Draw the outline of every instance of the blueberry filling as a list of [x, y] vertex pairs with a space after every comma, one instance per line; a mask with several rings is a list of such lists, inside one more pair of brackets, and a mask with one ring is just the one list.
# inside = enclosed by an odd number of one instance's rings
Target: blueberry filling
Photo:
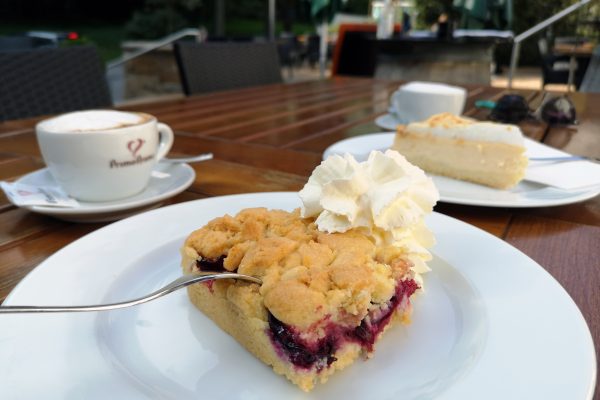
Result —
[[346, 332], [346, 337], [350, 340], [356, 341], [372, 352], [374, 343], [378, 335], [389, 322], [394, 312], [404, 297], [409, 298], [419, 287], [417, 283], [411, 279], [399, 281], [396, 287], [395, 294], [387, 304], [386, 310], [375, 317], [375, 313], [371, 312], [362, 320], [360, 325], [352, 330]]
[[[223, 255], [215, 259], [210, 259], [201, 257], [196, 260], [196, 267], [202, 272], [229, 272], [224, 268], [223, 263], [226, 256]], [[202, 283], [207, 286], [211, 293], [213, 293], [213, 287], [215, 280], [210, 280]]]
[[224, 268], [223, 263], [225, 258], [225, 254], [216, 259], [208, 259], [202, 257], [196, 260], [196, 265], [199, 270], [203, 272], [229, 272]]
[[327, 335], [315, 343], [306, 343], [294, 329], [280, 321], [269, 312], [268, 316], [271, 338], [294, 365], [300, 368], [310, 368], [315, 365], [319, 371], [337, 360], [333, 355], [344, 340], [356, 342], [369, 351], [373, 350], [374, 342], [383, 329], [389, 322], [394, 312], [404, 298], [409, 298], [420, 286], [411, 278], [398, 283], [394, 296], [378, 310], [374, 310], [367, 315], [358, 327], [343, 330], [335, 326], [329, 326]]
[[306, 343], [305, 344], [294, 330], [277, 319], [269, 311], [268, 316], [269, 324], [273, 340], [279, 343], [291, 362], [298, 367], [305, 368], [310, 368], [317, 363], [317, 369], [321, 370], [326, 363], [327, 367], [337, 359], [332, 355], [336, 350], [336, 339], [332, 336], [328, 336], [320, 340], [315, 344], [309, 347]]

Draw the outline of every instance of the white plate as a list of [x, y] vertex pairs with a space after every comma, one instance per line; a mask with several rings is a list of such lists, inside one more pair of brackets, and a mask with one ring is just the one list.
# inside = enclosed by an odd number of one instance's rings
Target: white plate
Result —
[[[564, 190], [524, 180], [514, 187], [508, 190], [500, 190], [468, 182], [435, 175], [431, 176], [440, 193], [440, 201], [457, 204], [496, 207], [536, 207], [555, 206], [580, 202], [594, 197], [600, 194], [600, 186], [588, 187], [577, 190]], [[358, 161], [366, 160], [371, 150], [387, 150], [393, 143], [395, 133], [381, 132], [354, 137], [337, 142], [327, 148], [323, 154], [323, 159], [333, 154], [351, 153]], [[527, 150], [527, 155], [531, 157], [555, 156], [569, 154], [532, 140], [525, 137], [525, 146]]]
[[[510, 245], [478, 229], [444, 215], [434, 214], [427, 220], [437, 237], [431, 273], [425, 275], [426, 292], [415, 297], [413, 323], [389, 330], [379, 342], [373, 359], [357, 362], [307, 395], [258, 361], [190, 304], [183, 290], [150, 303], [133, 308], [101, 313], [0, 316], [0, 386], [3, 398], [92, 399], [170, 398], [175, 399], [400, 399], [431, 398], [442, 399], [591, 399], [596, 371], [595, 354], [590, 332], [579, 310], [561, 286], [544, 269]], [[7, 298], [6, 305], [29, 304], [87, 304], [131, 298], [148, 292], [179, 276], [179, 249], [186, 235], [211, 219], [247, 207], [262, 206], [291, 210], [300, 204], [296, 193], [262, 193], [213, 198], [174, 205], [144, 213], [102, 228], [60, 250], [30, 273]]]
[[[112, 221], [124, 218], [142, 211], [160, 206], [161, 202], [182, 192], [192, 184], [195, 178], [195, 170], [185, 163], [175, 164], [160, 163], [154, 167], [153, 174], [147, 187], [140, 193], [125, 199], [107, 202], [89, 202], [79, 201], [79, 207], [71, 208], [62, 208], [43, 206], [28, 206], [24, 207], [30, 211], [74, 222], [97, 222]], [[48, 169], [44, 168], [21, 177], [17, 182], [38, 186], [58, 186]]]
[[376, 118], [374, 122], [380, 128], [392, 131], [396, 131], [397, 125], [404, 123], [399, 119], [392, 113], [386, 113]]

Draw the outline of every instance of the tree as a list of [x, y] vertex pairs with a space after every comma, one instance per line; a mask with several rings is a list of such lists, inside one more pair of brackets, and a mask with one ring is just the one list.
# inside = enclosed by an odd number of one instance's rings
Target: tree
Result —
[[198, 27], [201, 21], [200, 14], [203, 4], [202, 0], [146, 0], [143, 10], [135, 11], [132, 18], [126, 25], [126, 30], [129, 37], [137, 39], [156, 39], [167, 35], [187, 27]]

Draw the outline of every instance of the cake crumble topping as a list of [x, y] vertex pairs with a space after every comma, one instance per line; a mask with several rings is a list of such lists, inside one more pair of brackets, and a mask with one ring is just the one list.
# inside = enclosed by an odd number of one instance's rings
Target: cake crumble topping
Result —
[[[224, 270], [255, 276], [263, 280], [263, 285], [258, 289], [265, 308], [282, 323], [304, 330], [310, 327], [319, 335], [320, 324], [327, 317], [327, 321], [348, 326], [358, 326], [367, 315], [374, 304], [383, 304], [390, 301], [400, 280], [411, 278], [410, 263], [405, 260], [401, 249], [393, 247], [378, 247], [364, 234], [351, 230], [344, 233], [327, 234], [319, 231], [312, 220], [300, 218], [298, 209], [291, 213], [284, 211], [256, 208], [243, 210], [234, 217], [226, 216], [211, 221], [204, 227], [192, 233], [186, 241], [185, 248], [194, 259], [198, 259], [197, 267], [203, 270], [214, 270], [216, 264], [222, 264]], [[225, 281], [214, 284], [230, 285]]]

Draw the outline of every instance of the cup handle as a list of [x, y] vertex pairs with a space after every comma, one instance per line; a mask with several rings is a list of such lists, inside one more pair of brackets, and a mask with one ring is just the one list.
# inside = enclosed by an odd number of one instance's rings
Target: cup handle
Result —
[[156, 158], [157, 162], [158, 161], [166, 156], [166, 155], [170, 150], [173, 144], [174, 140], [174, 135], [172, 129], [168, 125], [159, 122], [157, 124], [159, 135], [159, 143]]

